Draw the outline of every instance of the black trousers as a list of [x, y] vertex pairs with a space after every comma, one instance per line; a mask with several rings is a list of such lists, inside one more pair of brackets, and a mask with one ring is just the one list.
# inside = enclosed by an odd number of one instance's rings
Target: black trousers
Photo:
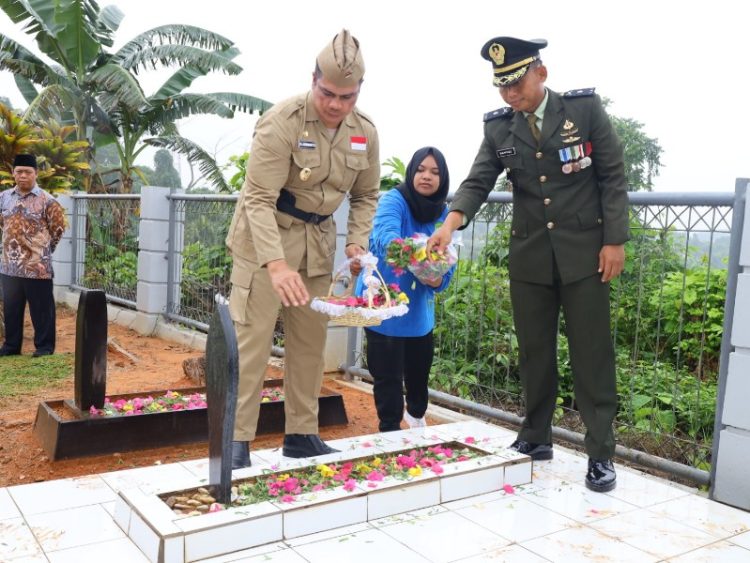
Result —
[[37, 351], [53, 353], [55, 348], [55, 333], [56, 315], [52, 279], [34, 279], [0, 275], [2, 282], [4, 313], [5, 339], [4, 350], [20, 354], [23, 337], [23, 324], [26, 302], [28, 301], [31, 320], [34, 328], [34, 343]]
[[374, 379], [373, 394], [381, 432], [400, 430], [404, 406], [403, 388], [406, 387], [406, 407], [410, 415], [416, 418], [424, 417], [428, 404], [428, 379], [434, 356], [433, 331], [422, 337], [394, 337], [382, 335], [369, 329], [365, 329], [367, 341], [367, 358], [368, 370]]

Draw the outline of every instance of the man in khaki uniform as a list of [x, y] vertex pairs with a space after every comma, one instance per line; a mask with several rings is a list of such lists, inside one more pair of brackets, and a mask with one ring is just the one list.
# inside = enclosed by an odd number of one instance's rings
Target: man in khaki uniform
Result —
[[233, 469], [250, 465], [249, 444], [255, 437], [265, 369], [268, 361], [276, 318], [282, 305], [286, 350], [284, 383], [286, 423], [283, 454], [288, 457], [308, 457], [333, 452], [318, 436], [318, 397], [322, 381], [327, 317], [308, 308], [309, 297], [328, 293], [336, 244], [336, 228], [332, 215], [348, 194], [350, 206], [345, 254], [349, 259], [365, 253], [379, 191], [379, 143], [374, 123], [355, 107], [365, 69], [358, 41], [343, 29], [318, 55], [310, 91], [274, 105], [257, 123], [249, 158], [244, 186], [239, 198], [226, 242], [233, 258], [229, 307], [237, 332], [240, 361], [240, 377], [233, 447]]

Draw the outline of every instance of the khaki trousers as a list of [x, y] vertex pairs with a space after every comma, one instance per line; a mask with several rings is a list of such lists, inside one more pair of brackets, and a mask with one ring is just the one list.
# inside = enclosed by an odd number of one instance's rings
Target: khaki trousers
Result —
[[[234, 430], [234, 441], [252, 441], [256, 434], [264, 376], [271, 350], [274, 328], [280, 305], [279, 297], [273, 289], [267, 270], [262, 268], [254, 272], [249, 288], [233, 287], [230, 299], [230, 310], [244, 314], [232, 314], [237, 335], [239, 356], [239, 378], [237, 408]], [[322, 382], [328, 317], [312, 310], [308, 305], [282, 308], [285, 337], [284, 401], [286, 434], [318, 434], [318, 398]], [[311, 297], [327, 295], [331, 280], [331, 274], [308, 278], [306, 270], [300, 270], [300, 274]], [[302, 255], [294, 256], [293, 249], [287, 249], [287, 263], [293, 269], [304, 263], [304, 245], [294, 245]]]

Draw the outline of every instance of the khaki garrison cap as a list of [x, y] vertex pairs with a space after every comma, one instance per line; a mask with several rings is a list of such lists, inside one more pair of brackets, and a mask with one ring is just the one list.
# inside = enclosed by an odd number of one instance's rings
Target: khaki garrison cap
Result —
[[316, 60], [318, 67], [321, 71], [324, 78], [332, 83], [337, 87], [346, 88], [358, 85], [363, 77], [365, 68], [358, 41], [348, 30], [344, 29], [320, 52]]

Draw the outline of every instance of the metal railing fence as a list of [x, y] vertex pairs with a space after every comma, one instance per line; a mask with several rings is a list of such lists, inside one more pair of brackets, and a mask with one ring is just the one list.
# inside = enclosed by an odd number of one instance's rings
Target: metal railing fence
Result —
[[[616, 423], [619, 443], [705, 470], [709, 461], [715, 411], [718, 367], [727, 276], [727, 262], [734, 194], [630, 193], [632, 238], [626, 245], [627, 263], [623, 275], [612, 284], [612, 326], [617, 355], [617, 372], [620, 409]], [[521, 414], [523, 406], [510, 301], [507, 256], [512, 200], [509, 193], [494, 193], [475, 220], [465, 231], [458, 269], [450, 288], [436, 298], [435, 359], [430, 387], [482, 404]], [[575, 403], [563, 316], [560, 324], [559, 359], [560, 383], [555, 424], [575, 431], [584, 430], [575, 408]]]
[[[617, 355], [617, 372], [620, 409], [616, 423], [618, 441], [628, 446], [705, 470], [709, 462], [716, 403], [718, 365], [725, 299], [735, 299], [727, 293], [727, 260], [735, 194], [731, 193], [630, 193], [632, 238], [626, 245], [627, 263], [623, 275], [612, 284], [612, 326]], [[430, 385], [434, 390], [521, 415], [523, 409], [510, 302], [507, 260], [512, 194], [494, 192], [477, 217], [463, 233], [458, 270], [450, 287], [436, 298], [435, 359]], [[216, 293], [228, 296], [231, 264], [224, 242], [236, 203], [237, 195], [171, 194], [167, 286], [167, 317], [205, 331], [213, 311]], [[77, 196], [73, 220], [75, 276], [74, 286], [103, 288], [114, 299], [131, 305], [136, 299], [138, 196]], [[559, 342], [560, 384], [555, 424], [575, 431], [583, 430], [575, 406], [567, 343], [564, 337]], [[565, 334], [565, 322], [561, 317], [560, 334]]]
[[136, 194], [72, 194], [73, 210], [71, 221], [72, 243], [72, 274], [71, 287], [78, 289], [99, 289], [105, 291], [109, 300], [130, 307], [135, 307], [136, 302], [140, 196]]

